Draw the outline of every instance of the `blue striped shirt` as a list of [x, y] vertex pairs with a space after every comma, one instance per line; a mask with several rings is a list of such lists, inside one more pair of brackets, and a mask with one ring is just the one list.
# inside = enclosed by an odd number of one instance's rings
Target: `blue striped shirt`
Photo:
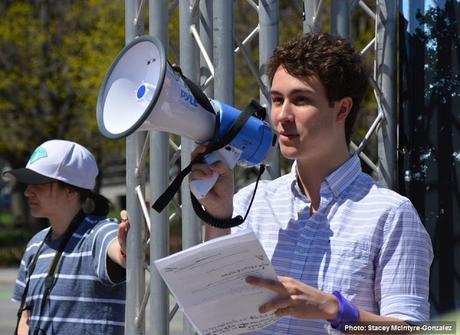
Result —
[[111, 241], [117, 237], [118, 226], [117, 222], [99, 217], [88, 216], [82, 222], [69, 240], [61, 257], [57, 268], [53, 285], [43, 311], [40, 316], [40, 307], [44, 289], [44, 282], [62, 237], [52, 240], [48, 238], [45, 242], [41, 250], [33, 273], [27, 274], [27, 270], [41, 243], [48, 233], [49, 227], [37, 233], [29, 242], [21, 262], [13, 298], [14, 301], [20, 301], [27, 281], [27, 276], [31, 276], [26, 301], [26, 305], [31, 308], [30, 312], [29, 325], [31, 330], [38, 326], [46, 331], [47, 335], [56, 334], [103, 334], [122, 335], [124, 331], [125, 291], [125, 283], [113, 283], [107, 272], [107, 248]]
[[[411, 321], [429, 320], [429, 271], [433, 256], [431, 241], [409, 199], [381, 186], [361, 170], [359, 158], [355, 155], [322, 181], [320, 192], [321, 197], [319, 208], [314, 215], [310, 215], [310, 201], [301, 191], [298, 185], [294, 167], [290, 173], [272, 181], [261, 181], [250, 212], [244, 224], [232, 230], [249, 229], [253, 230], [263, 246], [278, 275], [292, 277], [325, 292], [339, 291], [348, 299], [363, 309], [376, 314]], [[328, 322], [320, 320], [304, 320], [291, 317], [283, 317], [275, 324], [256, 334], [328, 334]], [[255, 185], [249, 185], [236, 194], [234, 200], [235, 214], [244, 215]]]

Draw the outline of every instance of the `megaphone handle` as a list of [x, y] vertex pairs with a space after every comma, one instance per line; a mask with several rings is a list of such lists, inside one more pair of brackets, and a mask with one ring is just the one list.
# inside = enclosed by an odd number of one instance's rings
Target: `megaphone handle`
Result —
[[[228, 145], [218, 150], [213, 152], [212, 152], [204, 157], [204, 161], [208, 164], [213, 164], [214, 162], [221, 161], [225, 163], [230, 169], [234, 168], [241, 155], [241, 150], [239, 150], [230, 145]], [[194, 180], [190, 182], [190, 189], [191, 191], [197, 199], [201, 199], [205, 197], [215, 184], [218, 178], [218, 174], [213, 172], [213, 175], [209, 178], [201, 180]]]
[[218, 174], [214, 172], [212, 176], [210, 178], [201, 180], [194, 180], [190, 182], [190, 189], [197, 199], [201, 199], [205, 197], [215, 184], [218, 178]]

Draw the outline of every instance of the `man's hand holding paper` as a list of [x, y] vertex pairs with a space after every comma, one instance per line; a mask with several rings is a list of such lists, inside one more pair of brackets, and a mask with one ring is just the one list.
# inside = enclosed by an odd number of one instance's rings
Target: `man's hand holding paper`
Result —
[[156, 261], [155, 265], [186, 315], [200, 334], [216, 335], [221, 334], [239, 334], [262, 328], [278, 320], [273, 311], [263, 314], [259, 312], [259, 307], [268, 301], [272, 300], [277, 294], [264, 288], [248, 284], [245, 279], [249, 276], [277, 281], [277, 277], [268, 258], [253, 232], [246, 232], [226, 236], [212, 240]]

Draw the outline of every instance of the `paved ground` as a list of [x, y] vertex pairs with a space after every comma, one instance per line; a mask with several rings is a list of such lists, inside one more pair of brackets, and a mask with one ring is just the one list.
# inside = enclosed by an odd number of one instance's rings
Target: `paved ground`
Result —
[[[12, 269], [0, 268], [0, 335], [4, 335], [13, 334], [16, 322], [16, 315], [18, 304], [11, 301], [11, 298], [17, 273], [17, 269]], [[183, 318], [182, 313], [177, 312], [170, 325], [170, 335], [178, 335], [182, 334], [183, 325], [182, 327]], [[147, 310], [145, 315], [149, 315], [149, 311]], [[146, 334], [148, 334], [148, 330], [147, 328]], [[148, 322], [146, 322], [148, 329]]]
[[12, 302], [11, 299], [17, 272], [17, 269], [0, 269], [0, 330], [0, 334], [13, 334], [15, 326], [16, 318], [16, 314], [18, 306], [17, 304]]

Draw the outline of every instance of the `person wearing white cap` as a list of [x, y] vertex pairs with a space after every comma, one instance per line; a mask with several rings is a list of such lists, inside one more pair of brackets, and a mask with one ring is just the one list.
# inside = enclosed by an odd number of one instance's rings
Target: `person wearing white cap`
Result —
[[39, 232], [28, 242], [19, 270], [13, 300], [19, 302], [18, 321], [15, 334], [124, 334], [124, 329], [126, 244], [126, 237], [128, 226], [126, 210], [121, 212], [122, 222], [106, 218], [109, 206], [106, 198], [92, 192], [98, 172], [96, 161], [92, 154], [84, 147], [74, 142], [62, 140], [51, 140], [45, 142], [35, 149], [25, 167], [4, 172], [4, 176], [12, 176], [19, 182], [27, 185], [24, 193], [28, 200], [32, 217], [48, 219], [50, 227]]

